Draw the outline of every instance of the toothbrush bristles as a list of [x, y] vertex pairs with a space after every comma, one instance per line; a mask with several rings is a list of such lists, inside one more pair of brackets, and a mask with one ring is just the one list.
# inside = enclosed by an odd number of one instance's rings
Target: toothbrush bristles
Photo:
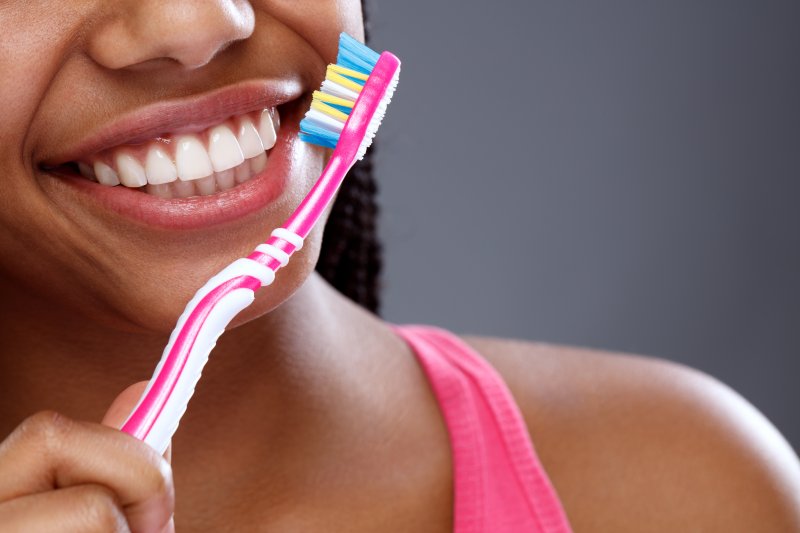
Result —
[[[340, 38], [340, 46], [336, 64], [328, 67], [326, 77], [319, 91], [314, 92], [311, 107], [300, 124], [300, 138], [306, 142], [334, 149], [361, 90], [381, 55], [343, 32]], [[362, 159], [373, 140], [382, 121], [400, 77], [398, 68], [367, 128], [367, 132], [359, 148], [357, 159]]]

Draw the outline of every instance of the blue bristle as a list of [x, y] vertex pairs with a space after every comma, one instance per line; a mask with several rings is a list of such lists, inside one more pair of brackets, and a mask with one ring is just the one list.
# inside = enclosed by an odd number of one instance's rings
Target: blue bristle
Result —
[[[337, 57], [337, 64], [368, 75], [372, 72], [380, 56], [379, 54], [345, 33], [341, 33], [339, 43], [339, 49]], [[329, 130], [324, 129], [304, 119], [300, 123], [300, 139], [309, 143], [331, 148], [335, 148], [339, 140], [339, 135]], [[327, 104], [349, 115], [352, 109], [343, 106]], [[360, 85], [364, 85], [364, 81], [345, 76]]]
[[349, 76], [345, 74], [340, 74], [344, 77], [349, 80], [362, 86], [364, 86], [366, 82], [364, 80], [358, 79], [352, 76]]
[[331, 103], [328, 103], [327, 105], [344, 113], [348, 115], [349, 115], [352, 110], [352, 108]]
[[339, 136], [330, 131], [321, 128], [305, 119], [300, 121], [300, 127], [301, 131], [299, 135], [300, 139], [306, 142], [330, 148], [335, 148], [339, 140]]
[[365, 74], [370, 74], [378, 60], [380, 55], [362, 43], [345, 33], [340, 33], [339, 50], [337, 58], [337, 64], [344, 66]]

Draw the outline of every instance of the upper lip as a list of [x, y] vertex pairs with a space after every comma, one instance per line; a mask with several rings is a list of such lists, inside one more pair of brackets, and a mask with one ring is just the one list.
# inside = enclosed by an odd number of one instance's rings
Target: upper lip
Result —
[[56, 155], [40, 163], [44, 166], [50, 167], [73, 161], [80, 160], [103, 150], [124, 144], [138, 144], [167, 133], [189, 133], [202, 131], [233, 116], [283, 104], [298, 97], [302, 90], [300, 84], [292, 81], [280, 82], [265, 80], [250, 80], [197, 95], [153, 103], [124, 114], [97, 128]]

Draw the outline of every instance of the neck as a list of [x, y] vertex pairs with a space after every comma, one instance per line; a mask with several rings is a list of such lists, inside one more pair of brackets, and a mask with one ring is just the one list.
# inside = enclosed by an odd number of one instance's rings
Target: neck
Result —
[[[258, 520], [275, 515], [304, 516], [308, 508], [348, 508], [355, 498], [373, 498], [367, 508], [383, 508], [401, 492], [418, 501], [419, 487], [433, 487], [447, 508], [452, 490], [448, 437], [430, 389], [407, 345], [377, 318], [349, 301], [314, 274], [292, 297], [270, 313], [225, 333], [213, 352], [172, 443], [173, 474], [186, 526], [216, 530], [244, 519], [238, 509], [265, 509]], [[4, 297], [0, 313], [0, 441], [26, 417], [41, 409], [53, 409], [75, 418], [98, 422], [113, 399], [130, 384], [149, 378], [167, 340], [166, 336], [103, 331], [92, 324], [81, 324], [62, 313], [48, 313], [43, 302], [19, 303], [12, 309]], [[375, 472], [394, 468], [403, 472], [376, 478]], [[209, 516], [203, 509], [214, 509], [214, 523]], [[341, 495], [332, 505], [333, 494]]]

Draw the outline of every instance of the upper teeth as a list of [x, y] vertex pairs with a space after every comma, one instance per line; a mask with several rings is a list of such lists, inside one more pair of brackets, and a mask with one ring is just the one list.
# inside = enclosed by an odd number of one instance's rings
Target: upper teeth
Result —
[[[177, 180], [186, 181], [198, 180], [214, 175], [224, 181], [236, 175], [236, 182], [241, 182], [263, 169], [266, 163], [266, 154], [275, 144], [280, 121], [277, 112], [273, 107], [259, 112], [233, 117], [200, 133], [192, 134], [180, 134], [173, 137], [160, 137], [143, 145], [133, 146], [119, 146], [77, 163], [81, 174], [104, 185], [112, 186], [121, 184], [128, 187], [137, 187], [168, 184]], [[250, 159], [258, 162], [247, 165], [241, 164]]]

